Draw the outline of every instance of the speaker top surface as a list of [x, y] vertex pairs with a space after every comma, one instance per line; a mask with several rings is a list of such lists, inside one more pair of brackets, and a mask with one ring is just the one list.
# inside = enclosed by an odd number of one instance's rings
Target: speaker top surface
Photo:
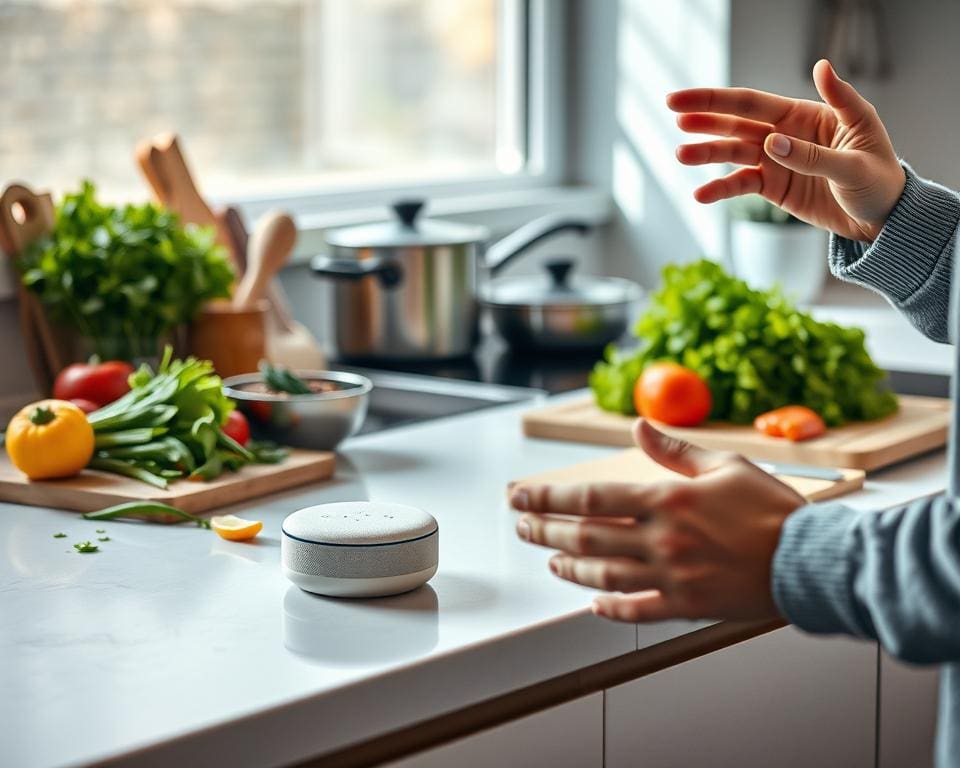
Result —
[[438, 530], [438, 523], [429, 513], [414, 507], [391, 503], [360, 501], [323, 504], [304, 508], [291, 514], [283, 521], [282, 530], [284, 535], [306, 543], [347, 546], [371, 546], [403, 543], [429, 536]]

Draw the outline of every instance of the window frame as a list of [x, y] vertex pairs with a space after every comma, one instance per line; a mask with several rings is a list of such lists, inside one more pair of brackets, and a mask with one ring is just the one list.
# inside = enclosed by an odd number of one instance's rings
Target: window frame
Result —
[[[519, 69], [519, 97], [525, 102], [524, 137], [526, 161], [523, 168], [512, 174], [495, 174], [436, 180], [401, 179], [382, 183], [363, 183], [322, 186], [298, 193], [221, 197], [212, 198], [215, 204], [238, 206], [250, 223], [268, 210], [280, 208], [293, 214], [302, 230], [383, 218], [383, 208], [401, 196], [420, 196], [440, 205], [431, 208], [457, 213], [472, 206], [468, 199], [477, 200], [481, 209], [487, 196], [561, 186], [566, 176], [565, 159], [565, 78], [566, 0], [517, 0], [518, 18], [513, 19], [514, 50], [519, 49], [515, 64]], [[518, 99], [518, 93], [511, 93], [506, 98]]]

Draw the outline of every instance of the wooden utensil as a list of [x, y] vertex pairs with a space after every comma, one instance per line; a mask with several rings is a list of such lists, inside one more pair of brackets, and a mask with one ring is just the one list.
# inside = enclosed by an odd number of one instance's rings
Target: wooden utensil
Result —
[[[554, 470], [523, 479], [523, 482], [551, 484], [569, 484], [593, 482], [630, 482], [645, 483], [678, 478], [678, 474], [659, 465], [638, 449], [630, 449], [596, 460]], [[866, 474], [862, 470], [843, 469], [838, 471], [842, 474], [842, 480], [828, 480], [778, 475], [777, 478], [791, 486], [809, 501], [820, 501], [840, 496], [862, 488]]]
[[[236, 473], [226, 473], [211, 482], [194, 482], [182, 480], [171, 483], [167, 490], [162, 490], [133, 479], [87, 469], [74, 477], [47, 481], [30, 481], [10, 463], [6, 455], [0, 456], [0, 501], [84, 512], [96, 511], [115, 504], [131, 501], [160, 501], [186, 512], [196, 513], [214, 509], [294, 487], [328, 479], [335, 471], [336, 458], [334, 453], [293, 449], [285, 462], [276, 465], [254, 464], [246, 466]], [[159, 522], [182, 522], [178, 517]]]
[[[866, 422], [857, 422], [831, 429], [822, 437], [797, 443], [761, 434], [751, 426], [711, 423], [695, 428], [660, 427], [666, 432], [707, 448], [736, 451], [753, 459], [828, 467], [847, 467], [871, 471], [943, 446], [946, 442], [952, 404], [946, 399], [912, 396], [899, 396], [899, 412], [883, 419]], [[526, 413], [522, 421], [526, 436], [614, 446], [633, 445], [632, 427], [635, 418], [601, 410], [589, 397], [552, 405]]]
[[[51, 233], [54, 227], [55, 217], [52, 197], [48, 194], [36, 194], [24, 185], [12, 184], [6, 188], [0, 197], [0, 247], [11, 259], [18, 258], [29, 244]], [[41, 392], [47, 393], [51, 391], [55, 376], [64, 367], [66, 358], [44, 310], [36, 296], [24, 286], [19, 277], [16, 281], [18, 288], [19, 319], [30, 366], [36, 383]]]
[[235, 290], [233, 301], [235, 307], [243, 308], [265, 297], [267, 287], [277, 273], [285, 266], [296, 243], [297, 234], [295, 224], [289, 216], [276, 210], [263, 215], [257, 223], [248, 245], [246, 269], [243, 278]]

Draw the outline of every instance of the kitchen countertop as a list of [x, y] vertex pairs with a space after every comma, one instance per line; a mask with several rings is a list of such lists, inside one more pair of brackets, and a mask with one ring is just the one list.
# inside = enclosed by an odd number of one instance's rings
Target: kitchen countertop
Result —
[[[228, 512], [264, 519], [264, 531], [254, 544], [229, 543], [195, 527], [88, 522], [69, 512], [0, 504], [0, 659], [0, 736], [5, 764], [20, 766], [75, 765], [123, 757], [129, 765], [213, 764], [266, 765], [290, 763], [689, 633], [704, 623], [671, 622], [637, 627], [600, 620], [588, 613], [591, 591], [554, 579], [545, 565], [550, 553], [518, 541], [503, 490], [510, 480], [606, 455], [612, 448], [523, 439], [519, 419], [529, 402], [356, 438], [347, 443], [334, 481], [230, 507]], [[278, 566], [280, 525], [284, 516], [303, 505], [364, 498], [412, 504], [430, 511], [440, 522], [440, 571], [428, 586], [403, 596], [370, 601], [328, 600], [303, 593], [284, 579]], [[856, 507], [886, 506], [942, 490], [945, 461], [941, 451], [870, 476], [863, 491], [846, 498]], [[98, 526], [111, 536], [98, 554], [73, 553], [71, 543], [94, 538]]]

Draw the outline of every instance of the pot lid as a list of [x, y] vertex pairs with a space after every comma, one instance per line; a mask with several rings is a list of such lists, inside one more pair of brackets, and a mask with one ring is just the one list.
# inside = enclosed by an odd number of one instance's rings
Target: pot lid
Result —
[[504, 278], [495, 280], [482, 288], [482, 300], [490, 305], [503, 306], [607, 306], [639, 300], [641, 292], [638, 285], [626, 279], [612, 277], [570, 276], [575, 264], [572, 259], [555, 259], [544, 264], [547, 274], [526, 277]]
[[485, 241], [490, 237], [487, 228], [418, 217], [425, 204], [424, 200], [404, 200], [393, 204], [394, 219], [387, 222], [341, 228], [326, 233], [325, 239], [332, 246], [358, 249], [365, 248], [385, 248], [454, 245], [468, 244]]

